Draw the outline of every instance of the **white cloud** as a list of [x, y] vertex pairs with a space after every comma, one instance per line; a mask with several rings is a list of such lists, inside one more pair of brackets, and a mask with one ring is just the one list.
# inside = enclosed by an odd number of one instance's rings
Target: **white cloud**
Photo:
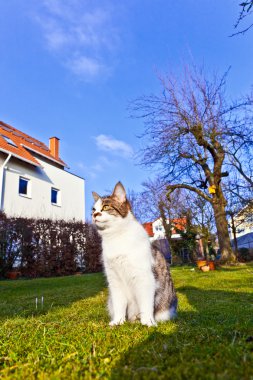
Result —
[[96, 161], [88, 165], [81, 162], [76, 163], [77, 168], [87, 177], [93, 179], [97, 178], [100, 174], [106, 171], [110, 168], [115, 167], [116, 163], [112, 160], [110, 160], [106, 157], [101, 155], [96, 158]]
[[69, 35], [63, 30], [61, 26], [52, 21], [48, 21], [47, 23], [45, 22], [43, 26], [45, 39], [46, 39], [47, 45], [52, 51], [60, 51], [67, 46], [71, 44], [71, 39]]
[[91, 58], [83, 56], [80, 57], [71, 59], [66, 64], [69, 69], [75, 74], [87, 81], [89, 81], [98, 76], [101, 72], [107, 73], [107, 68], [101, 64], [98, 60]]
[[97, 147], [102, 150], [114, 153], [118, 155], [122, 156], [126, 158], [131, 158], [133, 155], [133, 150], [131, 146], [123, 141], [115, 139], [115, 138], [101, 134], [95, 138], [96, 140]]
[[86, 80], [94, 79], [96, 77], [108, 75], [111, 69], [114, 65], [115, 55], [120, 45], [120, 41], [119, 32], [115, 25], [117, 20], [115, 13], [115, 3], [113, 9], [107, 0], [99, 1], [77, 0], [42, 0], [36, 19], [41, 27], [48, 48], [51, 52], [55, 53], [62, 63], [76, 75]]

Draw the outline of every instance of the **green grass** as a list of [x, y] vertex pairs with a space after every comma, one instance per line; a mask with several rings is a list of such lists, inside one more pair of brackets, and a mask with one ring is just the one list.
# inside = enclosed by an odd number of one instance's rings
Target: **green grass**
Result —
[[[149, 328], [140, 325], [127, 323], [122, 326], [110, 328], [106, 307], [107, 292], [104, 277], [100, 274], [44, 279], [9, 281], [0, 281], [0, 379], [121, 379], [221, 379], [236, 380], [253, 379], [253, 342], [247, 339], [253, 335], [253, 265], [219, 269], [213, 272], [203, 273], [189, 267], [173, 268], [172, 272], [179, 298], [179, 311], [177, 320]], [[36, 310], [34, 298], [40, 299], [44, 296], [44, 306], [39, 302]]]

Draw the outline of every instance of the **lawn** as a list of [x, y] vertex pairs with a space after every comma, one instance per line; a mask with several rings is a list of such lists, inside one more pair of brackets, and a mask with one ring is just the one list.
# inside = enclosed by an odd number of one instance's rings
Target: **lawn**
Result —
[[[94, 274], [45, 279], [6, 281], [0, 281], [0, 379], [7, 379], [121, 379], [222, 379], [235, 380], [253, 379], [253, 265], [242, 265], [237, 267], [224, 268], [211, 272], [203, 273], [190, 267], [176, 267], [171, 269], [179, 297], [179, 311], [177, 320], [150, 328], [142, 326], [138, 323], [133, 324], [127, 323], [121, 326], [112, 328], [108, 326], [109, 319], [106, 311], [106, 284], [102, 274]], [[38, 300], [36, 309], [36, 296]]]

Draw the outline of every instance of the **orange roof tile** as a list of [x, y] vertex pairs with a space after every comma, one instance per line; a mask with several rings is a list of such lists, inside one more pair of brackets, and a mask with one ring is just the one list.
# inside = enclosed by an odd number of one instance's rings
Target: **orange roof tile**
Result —
[[181, 217], [183, 218], [176, 218], [172, 220], [172, 222], [177, 230], [184, 231], [186, 229], [187, 221], [186, 217]]
[[[181, 217], [183, 218], [175, 218], [171, 221], [174, 228], [172, 228], [172, 234], [175, 234], [179, 232], [177, 231], [185, 231], [187, 223], [187, 221], [186, 217]], [[147, 222], [143, 224], [143, 226], [147, 232], [150, 237], [152, 237], [154, 236], [153, 229], [153, 223], [158, 220], [160, 219], [160, 217], [151, 222]]]
[[[68, 166], [59, 158], [55, 158], [51, 153], [49, 149], [45, 144], [26, 134], [1, 121], [0, 122], [0, 150], [7, 153], [11, 153], [13, 156], [37, 166], [40, 166], [40, 164], [33, 155], [32, 152], [34, 152], [40, 155], [65, 167]], [[6, 140], [10, 139], [9, 142]]]
[[146, 231], [147, 232], [149, 237], [153, 237], [154, 236], [152, 222], [146, 222], [148, 223], [144, 223], [143, 226]]

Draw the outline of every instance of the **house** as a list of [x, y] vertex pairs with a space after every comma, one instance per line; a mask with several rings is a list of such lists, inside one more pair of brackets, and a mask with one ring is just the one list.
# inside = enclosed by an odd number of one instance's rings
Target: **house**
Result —
[[[165, 230], [161, 218], [158, 218], [152, 222], [148, 222], [143, 224], [143, 225], [149, 236], [151, 241], [157, 240], [160, 239], [165, 239], [166, 237]], [[184, 231], [186, 226], [186, 218], [175, 218], [177, 219], [173, 219], [172, 224], [173, 225], [171, 238], [174, 239], [180, 239], [181, 237], [179, 231]], [[167, 223], [169, 223], [169, 220], [167, 220]]]
[[60, 141], [56, 136], [49, 139], [49, 146], [1, 121], [0, 122], [0, 208], [8, 216], [36, 218], [44, 218], [70, 220], [73, 219], [81, 221], [85, 219], [85, 196], [84, 191], [85, 183], [84, 179], [67, 171], [67, 164], [59, 157]]
[[147, 233], [150, 239], [151, 241], [153, 237], [154, 237], [153, 224], [152, 222], [151, 222], [147, 222], [143, 224], [143, 226]]
[[[249, 232], [251, 233], [246, 233], [245, 235], [241, 235], [238, 239], [237, 237], [237, 248], [239, 249], [243, 248], [252, 249], [253, 251], [253, 232]], [[235, 244], [233, 239], [232, 238], [231, 243], [233, 248], [235, 248]]]
[[[165, 230], [162, 222], [162, 218], [158, 218], [152, 222], [147, 222], [143, 224], [143, 226], [147, 233], [149, 237], [151, 242], [155, 241], [160, 250], [163, 254], [166, 260], [170, 263], [172, 263], [172, 258], [168, 241], [166, 237]], [[187, 220], [186, 222], [186, 218], [177, 218], [172, 220], [172, 231], [171, 239], [175, 240], [179, 240], [182, 238], [180, 232], [181, 231], [185, 231]], [[184, 252], [184, 249], [180, 249], [180, 254], [183, 260], [187, 262], [189, 258], [188, 256], [188, 252]], [[167, 224], [169, 224], [169, 220], [167, 220]]]
[[234, 237], [233, 232], [232, 225], [236, 233], [237, 247], [238, 249], [243, 248], [253, 248], [253, 202], [251, 201], [244, 207], [235, 215], [228, 220], [229, 224], [229, 229], [232, 247], [235, 247]]

